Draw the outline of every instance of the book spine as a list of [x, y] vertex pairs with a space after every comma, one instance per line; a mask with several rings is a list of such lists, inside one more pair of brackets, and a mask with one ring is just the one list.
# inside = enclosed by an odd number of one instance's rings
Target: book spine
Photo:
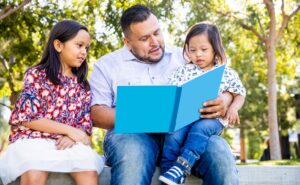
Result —
[[180, 86], [176, 88], [176, 94], [174, 102], [173, 112], [170, 126], [169, 131], [170, 132], [174, 132], [175, 126], [176, 126], [176, 122], [178, 110], [178, 108], [180, 100], [182, 87]]

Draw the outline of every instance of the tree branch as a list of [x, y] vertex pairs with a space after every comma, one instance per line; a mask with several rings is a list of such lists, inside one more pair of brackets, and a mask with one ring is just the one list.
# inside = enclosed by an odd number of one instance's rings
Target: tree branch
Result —
[[281, 38], [283, 34], [285, 29], [287, 26], [289, 21], [294, 15], [300, 11], [300, 5], [298, 5], [298, 7], [289, 15], [286, 14], [284, 10], [284, 0], [282, 0], [282, 4], [283, 4], [281, 8], [282, 14], [282, 22], [277, 34], [276, 38], [276, 42]]
[[0, 54], [0, 58], [3, 65], [6, 70], [9, 70], [9, 67], [7, 62], [5, 58], [1, 55]]
[[24, 0], [21, 4], [16, 6], [17, 7], [14, 7], [11, 5], [6, 6], [5, 8], [0, 11], [0, 20], [1, 20], [7, 17], [12, 14], [18, 10], [22, 8], [27, 4], [30, 3], [31, 0]]
[[[274, 5], [273, 0], [264, 0], [264, 3], [268, 11], [268, 13], [270, 17], [269, 28], [270, 26], [269, 37], [269, 41], [274, 42], [276, 41], [276, 21]], [[270, 43], [270, 45], [276, 44], [274, 43]]]
[[266, 40], [265, 36], [259, 33], [254, 27], [250, 26], [247, 25], [243, 23], [241, 19], [240, 19], [236, 16], [230, 13], [231, 12], [226, 12], [216, 11], [216, 13], [218, 13], [220, 15], [233, 18], [234, 20], [235, 18], [235, 22], [241, 26], [243, 28], [252, 32], [263, 42], [267, 41]]

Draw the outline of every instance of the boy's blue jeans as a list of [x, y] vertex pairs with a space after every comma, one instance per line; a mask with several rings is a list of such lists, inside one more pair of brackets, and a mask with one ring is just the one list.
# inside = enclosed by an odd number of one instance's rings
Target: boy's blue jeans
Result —
[[163, 149], [161, 163], [161, 174], [162, 174], [172, 167], [174, 163], [180, 155], [182, 157], [188, 161], [190, 167], [193, 167], [194, 164], [200, 157], [205, 151], [208, 143], [209, 138], [214, 135], [220, 135], [224, 127], [218, 119], [199, 119], [191, 124], [175, 132], [166, 134]]
[[[161, 135], [155, 134], [115, 134], [111, 129], [106, 135], [104, 142], [104, 150], [108, 165], [111, 166], [111, 185], [150, 185], [156, 166], [156, 162], [158, 158], [162, 143], [160, 139]], [[193, 167], [192, 172], [194, 175], [202, 178], [204, 185], [234, 185], [238, 184], [238, 177], [234, 158], [226, 141], [222, 138], [218, 136], [213, 136], [209, 138], [206, 150]]]

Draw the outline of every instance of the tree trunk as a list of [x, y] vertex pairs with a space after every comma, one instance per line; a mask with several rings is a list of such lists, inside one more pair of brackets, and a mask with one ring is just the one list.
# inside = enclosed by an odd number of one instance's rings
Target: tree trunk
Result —
[[271, 39], [267, 43], [266, 57], [268, 62], [268, 120], [270, 139], [270, 146], [271, 160], [280, 160], [281, 158], [281, 153], [279, 135], [278, 125], [277, 112], [277, 97], [276, 76], [276, 67], [275, 46], [275, 41], [270, 38], [268, 39]]
[[245, 163], [246, 161], [246, 154], [245, 139], [245, 133], [244, 133], [245, 131], [243, 127], [240, 127], [240, 159], [242, 163]]

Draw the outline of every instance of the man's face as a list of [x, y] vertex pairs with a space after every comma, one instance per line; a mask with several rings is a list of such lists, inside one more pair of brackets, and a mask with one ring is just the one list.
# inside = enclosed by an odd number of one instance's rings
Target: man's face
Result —
[[134, 23], [130, 25], [128, 34], [125, 36], [124, 41], [127, 46], [136, 57], [140, 60], [149, 63], [154, 63], [158, 62], [162, 59], [164, 52], [164, 48], [165, 46], [163, 36], [161, 31], [159, 25], [157, 18], [152, 14], [151, 14], [148, 19], [142, 22]]

